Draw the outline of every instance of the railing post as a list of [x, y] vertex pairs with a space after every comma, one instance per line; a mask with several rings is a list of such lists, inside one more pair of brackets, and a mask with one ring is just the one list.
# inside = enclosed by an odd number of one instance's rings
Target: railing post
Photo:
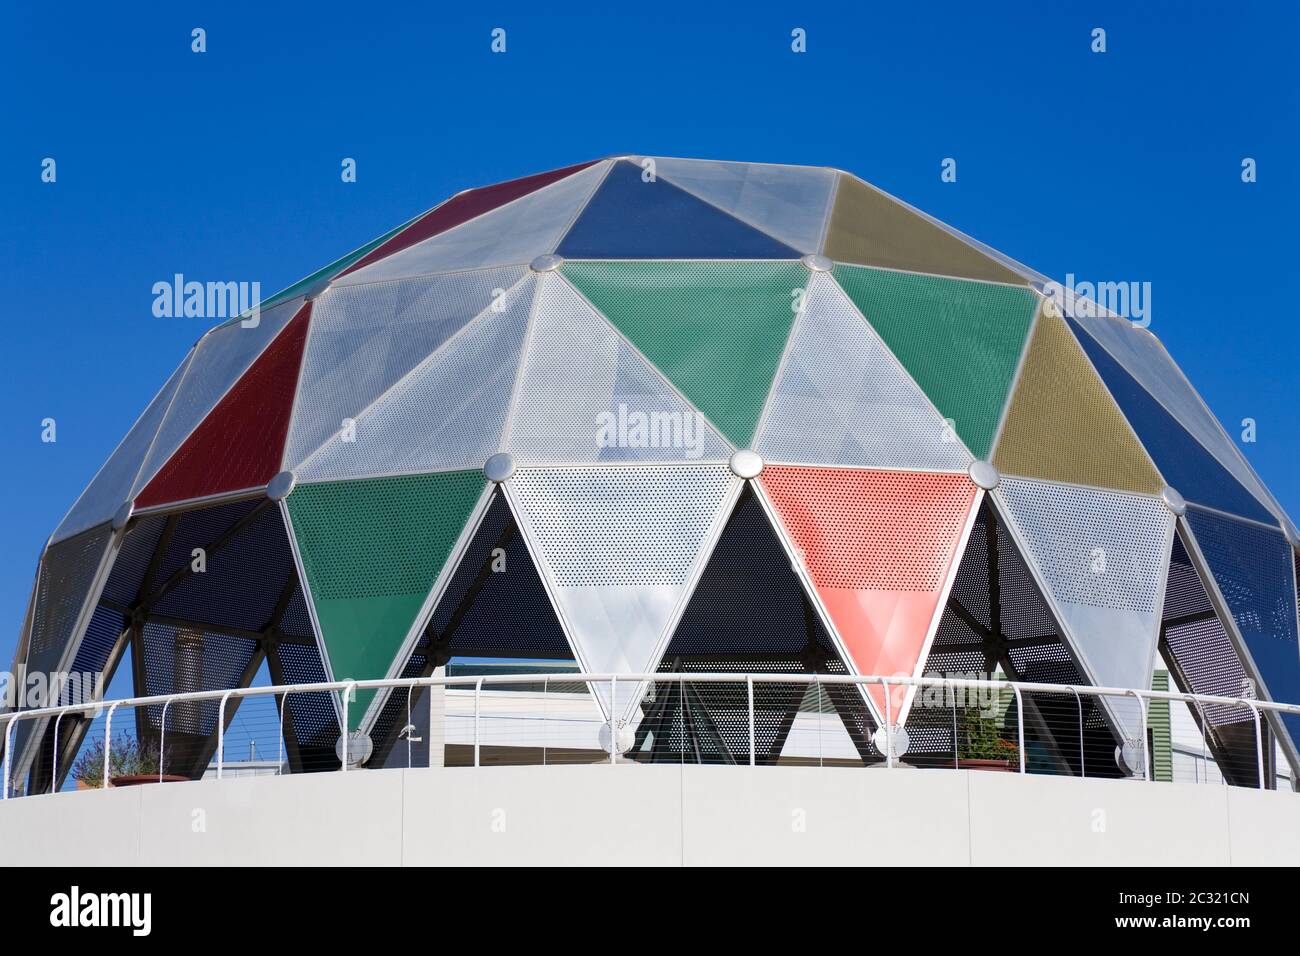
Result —
[[60, 723], [65, 711], [60, 710], [54, 725], [54, 733], [52, 755], [51, 793], [57, 792], [58, 784], [58, 739]]
[[284, 764], [285, 766], [283, 729], [284, 727], [284, 711], [287, 704], [288, 693], [280, 695], [278, 718], [279, 718], [279, 741], [277, 771], [277, 775], [282, 775]]
[[881, 677], [881, 683], [885, 700], [885, 731], [884, 736], [886, 747], [886, 769], [892, 769], [893, 763], [892, 757], [893, 751], [893, 731], [891, 701], [888, 678]]
[[1081, 777], [1086, 777], [1086, 765], [1083, 724], [1083, 715], [1081, 698], [1077, 689], [1072, 687], [1071, 689], [1075, 697], [1078, 712], [1079, 724], [1080, 758]]
[[3, 792], [0, 799], [8, 800], [10, 778], [11, 756], [13, 741], [12, 730], [17, 721], [17, 712], [9, 716], [5, 726], [5, 743], [3, 763]]
[[1024, 709], [1022, 692], [1017, 684], [1012, 684], [1012, 688], [1016, 696], [1017, 702], [1017, 712], [1019, 771], [1022, 775], [1026, 773], [1026, 761], [1024, 731]]
[[480, 767], [480, 708], [481, 690], [484, 679], [480, 676], [476, 682], [475, 688], [474, 705], [474, 768]]
[[752, 673], [746, 677], [747, 688], [748, 718], [749, 762], [750, 767], [756, 766], [756, 745], [754, 699], [754, 685]]
[[954, 755], [954, 769], [960, 769], [958, 731], [956, 709], [956, 687], [952, 684], [951, 680], [946, 680], [945, 684], [950, 700], [952, 708], [952, 724]]
[[1257, 755], [1258, 782], [1258, 789], [1267, 789], [1265, 785], [1265, 767], [1262, 732], [1262, 724], [1259, 710], [1253, 702], [1245, 701], [1252, 713], [1254, 719]]
[[226, 703], [232, 691], [228, 691], [220, 698], [218, 720], [217, 761], [217, 780], [223, 779], [224, 751], [224, 728]]
[[1141, 721], [1141, 734], [1140, 741], [1143, 779], [1149, 782], [1154, 781], [1154, 774], [1150, 772], [1149, 763], [1150, 757], [1147, 744], [1147, 716], [1145, 700], [1137, 690], [1131, 688], [1127, 693], [1135, 698], [1138, 704]]
[[160, 727], [159, 782], [161, 782], [164, 774], [165, 752], [165, 723], [170, 700], [164, 702], [161, 717]]
[[112, 717], [117, 707], [119, 702], [113, 702], [110, 706], [106, 716], [105, 735], [105, 749], [102, 784], [103, 790], [109, 787], [112, 748], [111, 727]]
[[610, 716], [609, 721], [610, 747], [610, 764], [615, 765], [618, 746], [617, 742], [615, 716], [617, 710], [616, 701], [616, 694], [617, 680], [616, 676], [611, 676]]
[[349, 683], [344, 688], [342, 704], [342, 739], [341, 772], [347, 772], [350, 754], [350, 732], [349, 709], [350, 698], [355, 694], [355, 681]]
[[544, 677], [543, 696], [542, 744], [543, 758], [543, 767], [547, 766], [548, 754], [549, 711], [549, 676]]

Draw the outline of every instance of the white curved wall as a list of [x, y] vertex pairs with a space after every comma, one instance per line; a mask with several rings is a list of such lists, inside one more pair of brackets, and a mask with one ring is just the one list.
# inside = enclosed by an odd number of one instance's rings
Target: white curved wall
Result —
[[5, 864], [555, 864], [861, 864], [882, 861], [913, 864], [1295, 864], [1300, 861], [1300, 794], [1256, 791], [1221, 786], [1092, 780], [944, 770], [596, 765], [590, 766], [422, 769], [245, 778], [71, 793], [0, 802], [0, 850]]

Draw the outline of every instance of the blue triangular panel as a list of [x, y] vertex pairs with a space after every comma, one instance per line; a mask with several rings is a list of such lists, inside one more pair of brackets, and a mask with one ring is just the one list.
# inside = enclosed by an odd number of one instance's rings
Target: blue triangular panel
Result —
[[1072, 319], [1067, 318], [1078, 340], [1166, 482], [1189, 501], [1270, 524], [1276, 523], [1272, 515], [1154, 398], [1103, 348]]
[[579, 259], [799, 259], [799, 252], [659, 177], [651, 182], [643, 181], [641, 168], [625, 160], [616, 163], [556, 250], [561, 257]]

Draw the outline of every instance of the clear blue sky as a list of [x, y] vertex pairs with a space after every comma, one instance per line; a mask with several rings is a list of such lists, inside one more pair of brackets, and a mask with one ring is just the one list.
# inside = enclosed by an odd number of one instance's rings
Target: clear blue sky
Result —
[[[203, 329], [201, 320], [153, 318], [151, 285], [178, 272], [199, 280], [260, 280], [267, 295], [461, 189], [608, 154], [627, 152], [832, 165], [850, 170], [1051, 276], [1152, 282], [1152, 325], [1233, 435], [1245, 416], [1258, 420], [1258, 442], [1246, 454], [1293, 516], [1300, 516], [1299, 334], [1294, 299], [1300, 120], [1296, 3], [1151, 3], [749, 4], [746, 13], [708, 12], [702, 4], [592, 4], [593, 12], [537, 15], [540, 5], [475, 4], [471, 14], [437, 3], [314, 3], [293, 14], [275, 3], [6, 4], [0, 19], [0, 71], [4, 100], [0, 163], [0, 303], [3, 341], [1, 489], [8, 513], [0, 546], [0, 661], [9, 662], [41, 545], [89, 479]], [[1258, 160], [1259, 182], [1243, 185], [1239, 166], [1244, 156]], [[1106, 28], [1108, 53], [1090, 53], [1091, 28]], [[190, 30], [206, 28], [208, 53], [190, 53]], [[507, 29], [507, 54], [489, 52], [492, 28]], [[40, 183], [42, 158], [57, 159], [58, 183]], [[357, 159], [358, 182], [340, 182], [341, 158]], [[807, 29], [808, 53], [790, 52], [792, 28]], [[57, 419], [58, 443], [42, 444], [40, 421]], [[943, 158], [958, 160], [958, 182], [940, 182]]]

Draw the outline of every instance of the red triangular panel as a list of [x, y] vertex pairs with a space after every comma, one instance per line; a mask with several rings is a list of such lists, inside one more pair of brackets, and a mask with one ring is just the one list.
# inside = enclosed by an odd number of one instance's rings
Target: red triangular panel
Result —
[[[759, 480], [797, 550], [831, 622], [861, 675], [917, 675], [940, 600], [978, 491], [966, 475], [781, 466], [766, 466]], [[891, 716], [897, 722], [904, 694], [891, 695]], [[882, 716], [886, 712], [883, 689], [876, 687], [871, 691]]]
[[424, 240], [446, 231], [467, 221], [593, 165], [595, 160], [468, 191], [453, 197], [427, 213], [404, 230], [363, 257], [339, 275], [347, 275]]
[[210, 412], [137, 497], [135, 506], [142, 508], [265, 485], [279, 471], [312, 307], [309, 301], [302, 308]]

